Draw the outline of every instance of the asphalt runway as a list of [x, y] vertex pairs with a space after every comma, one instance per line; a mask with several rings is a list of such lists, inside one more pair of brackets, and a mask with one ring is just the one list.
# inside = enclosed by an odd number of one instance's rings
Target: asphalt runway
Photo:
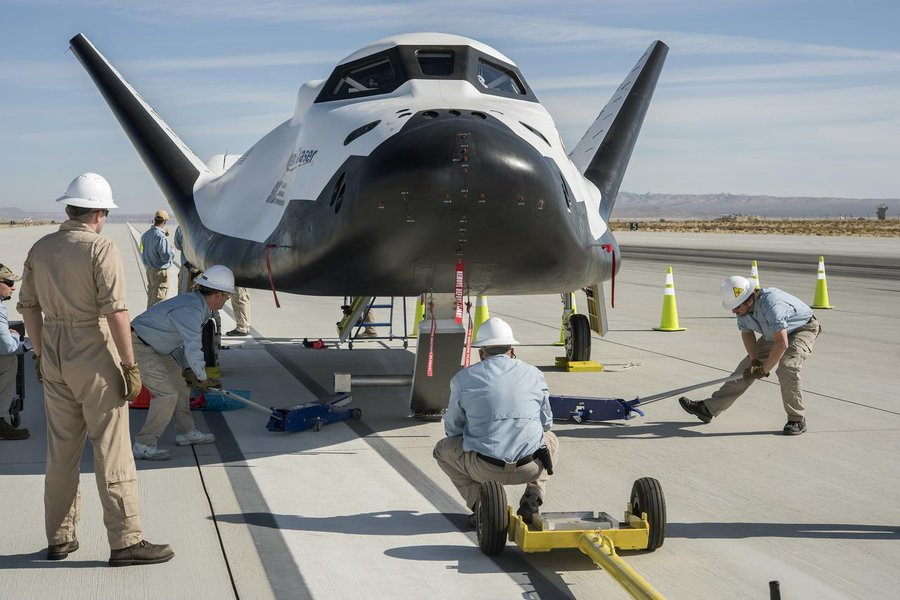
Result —
[[[730, 410], [706, 426], [680, 410], [675, 398], [648, 405], [645, 418], [599, 425], [555, 424], [561, 444], [560, 463], [548, 486], [545, 511], [600, 510], [621, 517], [634, 479], [652, 475], [664, 488], [669, 519], [665, 544], [653, 553], [623, 552], [624, 559], [666, 598], [767, 598], [769, 580], [779, 580], [784, 598], [889, 598], [900, 585], [900, 405], [897, 401], [900, 320], [894, 307], [900, 297], [900, 240], [621, 233], [623, 255], [607, 337], [594, 339], [593, 358], [608, 367], [604, 373], [564, 373], [554, 368], [561, 306], [558, 296], [489, 297], [490, 314], [508, 319], [520, 341], [519, 357], [543, 369], [553, 394], [633, 398], [726, 376], [744, 353], [734, 321], [720, 306], [719, 281], [726, 275], [748, 273], [750, 259], [758, 260], [762, 285], [780, 287], [811, 303], [815, 287], [817, 256], [825, 255], [832, 310], [816, 311], [824, 329], [803, 372], [809, 432], [794, 438], [780, 435], [785, 419], [776, 382], [757, 382]], [[81, 549], [62, 562], [45, 562], [42, 493], [46, 440], [41, 391], [27, 360], [28, 395], [22, 423], [33, 433], [25, 442], [0, 442], [0, 573], [0, 598], [625, 598], [628, 594], [577, 550], [525, 555], [512, 545], [496, 558], [483, 556], [466, 524], [463, 503], [430, 454], [443, 432], [441, 424], [410, 419], [407, 388], [356, 389], [353, 404], [364, 411], [361, 421], [331, 424], [319, 432], [276, 434], [265, 430], [265, 415], [248, 410], [194, 414], [199, 428], [217, 433], [214, 446], [176, 447], [171, 427], [160, 442], [174, 453], [172, 462], [138, 463], [143, 523], [147, 540], [173, 544], [177, 557], [164, 565], [110, 570], [89, 445], [82, 460]], [[399, 339], [356, 342], [353, 350], [333, 347], [341, 299], [278, 295], [283, 307], [276, 310], [270, 290], [252, 290], [252, 339], [228, 339], [221, 355], [223, 380], [229, 388], [248, 390], [263, 405], [286, 407], [330, 392], [332, 373], [399, 374], [411, 372], [414, 356]], [[142, 273], [128, 226], [113, 224], [106, 231], [123, 249], [132, 317], [145, 307]], [[53, 227], [0, 229], [0, 261], [20, 269], [30, 244]], [[666, 266], [673, 266], [681, 333], [658, 333]], [[304, 337], [329, 341], [328, 350], [308, 350], [299, 343]], [[394, 335], [404, 333], [399, 301], [395, 304]], [[145, 414], [132, 410], [132, 433], [141, 427]], [[6, 305], [15, 320], [17, 295]], [[521, 487], [510, 487], [509, 498], [518, 498]], [[227, 306], [222, 327], [232, 328]]]

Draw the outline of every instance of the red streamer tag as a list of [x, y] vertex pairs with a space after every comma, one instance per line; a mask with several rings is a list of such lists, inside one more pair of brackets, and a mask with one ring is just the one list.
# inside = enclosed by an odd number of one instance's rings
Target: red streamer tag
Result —
[[470, 367], [470, 362], [472, 345], [473, 321], [471, 307], [471, 302], [467, 302], [468, 322], [466, 333], [465, 342], [464, 363], [464, 367]]
[[436, 320], [434, 314], [434, 310], [433, 301], [429, 305], [429, 307], [431, 322], [429, 344], [429, 349], [427, 361], [427, 372], [426, 370], [427, 377], [433, 377], [434, 352], [434, 344], [436, 332]]

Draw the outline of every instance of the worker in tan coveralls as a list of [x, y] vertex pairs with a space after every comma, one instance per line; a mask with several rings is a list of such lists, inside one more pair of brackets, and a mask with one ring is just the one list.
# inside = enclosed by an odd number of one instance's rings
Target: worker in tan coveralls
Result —
[[49, 561], [63, 559], [79, 548], [76, 532], [80, 508], [79, 465], [86, 436], [92, 441], [96, 480], [111, 550], [109, 565], [116, 566], [158, 563], [170, 560], [175, 555], [169, 545], [155, 545], [143, 540], [140, 521], [137, 476], [131, 450], [127, 401], [136, 397], [142, 386], [131, 346], [129, 314], [126, 307], [124, 269], [119, 248], [108, 238], [99, 236], [111, 208], [116, 208], [108, 182], [96, 173], [86, 173], [76, 178], [58, 201], [66, 206], [67, 219], [56, 232], [39, 239], [29, 252], [24, 267], [18, 307], [32, 336], [37, 378], [44, 386], [48, 444], [44, 499]]

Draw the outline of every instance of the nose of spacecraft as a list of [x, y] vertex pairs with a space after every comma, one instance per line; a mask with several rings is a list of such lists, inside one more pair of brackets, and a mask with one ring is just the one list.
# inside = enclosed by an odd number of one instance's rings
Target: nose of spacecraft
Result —
[[[518, 264], [533, 272], [556, 268], [576, 243], [580, 220], [572, 213], [578, 209], [571, 190], [553, 160], [542, 155], [532, 144], [495, 117], [485, 112], [454, 110], [425, 110], [411, 116], [402, 129], [372, 152], [357, 176], [356, 229], [370, 240], [373, 251], [392, 252], [384, 261], [400, 255], [421, 265], [452, 264], [458, 254], [468, 265], [486, 275], [493, 265]], [[522, 132], [534, 136], [535, 144], [550, 144], [530, 128]], [[488, 277], [493, 280], [503, 275], [496, 273]]]

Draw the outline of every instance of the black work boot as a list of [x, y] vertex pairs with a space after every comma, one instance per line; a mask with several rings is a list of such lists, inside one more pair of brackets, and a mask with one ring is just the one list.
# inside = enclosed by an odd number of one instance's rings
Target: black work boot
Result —
[[542, 498], [538, 493], [526, 491], [520, 499], [520, 505], [516, 515], [521, 517], [526, 524], [531, 525], [533, 522], [535, 516], [539, 515], [539, 508], [542, 504]]
[[71, 553], [79, 549], [79, 544], [77, 539], [73, 539], [72, 541], [52, 545], [48, 546], [47, 553], [47, 560], [61, 560], [66, 558]]
[[800, 421], [788, 421], [783, 429], [783, 435], [800, 435], [806, 431], [806, 426], [805, 419], [801, 419]]
[[6, 422], [5, 418], [0, 418], [0, 439], [11, 440], [22, 440], [30, 437], [30, 432], [24, 428], [16, 428]]
[[174, 552], [170, 545], [164, 544], [160, 545], [152, 544], [143, 540], [138, 543], [125, 548], [112, 550], [109, 561], [109, 566], [123, 566], [153, 564], [166, 562], [174, 557]]
[[709, 423], [713, 418], [713, 416], [702, 401], [692, 401], [686, 397], [680, 397], [679, 402], [680, 406], [688, 413], [694, 415], [704, 423]]

